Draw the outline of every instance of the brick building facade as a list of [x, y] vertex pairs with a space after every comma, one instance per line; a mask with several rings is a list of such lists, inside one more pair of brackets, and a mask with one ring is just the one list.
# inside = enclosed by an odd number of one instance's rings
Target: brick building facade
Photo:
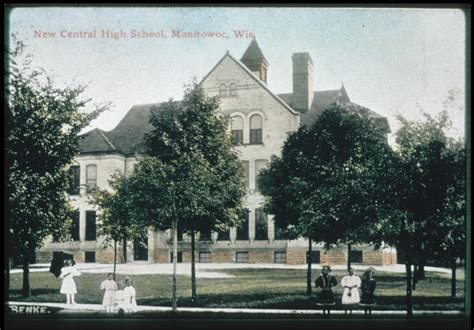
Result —
[[[256, 182], [259, 171], [266, 166], [272, 155], [279, 155], [288, 133], [295, 131], [301, 125], [311, 124], [326, 107], [335, 102], [352, 103], [343, 85], [339, 90], [313, 91], [313, 61], [308, 53], [293, 53], [293, 93], [275, 94], [267, 87], [268, 62], [254, 38], [239, 61], [227, 52], [202, 80], [201, 85], [209, 96], [219, 96], [221, 101], [220, 111], [231, 118], [231, 132], [235, 148], [244, 166], [247, 185], [245, 207], [249, 213], [241, 228], [231, 228], [227, 233], [211, 233], [196, 242], [196, 261], [201, 262], [306, 264], [308, 243], [305, 239], [288, 240], [283, 237], [279, 228], [275, 228], [273, 217], [263, 212], [263, 199]], [[111, 175], [117, 170], [129, 175], [143, 150], [143, 136], [153, 128], [149, 125], [150, 111], [156, 104], [134, 105], [118, 125], [111, 131], [95, 129], [84, 134], [80, 143], [81, 151], [71, 168], [76, 181], [70, 192], [70, 202], [77, 210], [73, 232], [73, 241], [64, 243], [47, 242], [37, 253], [37, 260], [50, 260], [54, 251], [62, 251], [74, 254], [76, 260], [82, 262], [113, 262], [113, 253], [110, 247], [105, 247], [103, 238], [96, 235], [97, 218], [96, 210], [88, 202], [88, 193], [96, 187], [110, 189], [109, 182]], [[144, 235], [144, 242], [127, 242], [127, 261], [135, 261], [167, 263], [172, 261], [171, 232], [156, 232], [149, 230]], [[375, 250], [369, 246], [355, 246], [351, 255], [352, 261], [373, 265], [396, 263], [396, 251], [390, 248]], [[338, 247], [325, 251], [321, 244], [314, 244], [312, 258], [314, 262], [324, 264], [342, 264], [347, 262], [347, 247]], [[178, 262], [190, 262], [190, 239], [184, 235], [178, 243]], [[387, 119], [368, 109], [369, 114], [373, 120], [389, 129]], [[122, 248], [119, 247], [118, 261], [123, 262]]]

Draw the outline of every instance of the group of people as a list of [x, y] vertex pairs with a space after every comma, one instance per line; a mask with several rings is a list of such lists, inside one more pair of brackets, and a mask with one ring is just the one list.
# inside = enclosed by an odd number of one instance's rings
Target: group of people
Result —
[[[342, 304], [345, 308], [345, 315], [349, 309], [351, 315], [353, 306], [358, 304], [364, 307], [365, 314], [371, 314], [372, 308], [375, 304], [374, 293], [376, 285], [374, 268], [371, 267], [364, 272], [363, 279], [355, 275], [353, 269], [349, 267], [348, 274], [342, 278], [341, 284], [344, 289], [342, 297]], [[102, 305], [105, 307], [106, 312], [110, 313], [114, 311], [117, 305], [119, 311], [130, 313], [134, 311], [137, 305], [135, 298], [136, 292], [132, 285], [129, 278], [125, 278], [123, 290], [119, 290], [119, 287], [112, 273], [109, 273], [107, 278], [101, 283], [100, 288], [104, 293]], [[332, 288], [338, 284], [336, 278], [331, 275], [331, 268], [328, 266], [323, 266], [321, 275], [316, 279], [315, 284], [316, 288], [321, 288], [317, 305], [322, 306], [323, 314], [330, 314], [331, 307], [335, 305], [335, 300]], [[77, 292], [77, 288], [74, 279], [75, 276], [80, 276], [81, 274], [76, 268], [73, 260], [66, 260], [64, 266], [61, 270], [60, 278], [62, 278], [61, 293], [66, 295], [67, 304], [76, 304], [75, 299]], [[362, 295], [358, 292], [360, 288]]]
[[[349, 267], [348, 274], [341, 279], [341, 285], [344, 289], [342, 297], [342, 304], [345, 308], [345, 315], [349, 309], [351, 315], [352, 313], [352, 307], [358, 304], [364, 307], [364, 315], [371, 314], [372, 308], [375, 304], [374, 293], [376, 285], [375, 274], [375, 269], [371, 267], [364, 272], [363, 279], [355, 275], [353, 269]], [[331, 307], [335, 305], [334, 295], [331, 289], [338, 284], [338, 283], [335, 277], [331, 275], [331, 270], [329, 266], [323, 266], [321, 275], [316, 279], [315, 284], [316, 288], [321, 288], [317, 305], [322, 306], [323, 314], [330, 314]], [[358, 292], [360, 288], [362, 295]]]
[[[106, 312], [111, 313], [118, 307], [118, 310], [127, 313], [133, 312], [137, 306], [135, 297], [136, 293], [129, 278], [126, 278], [124, 282], [124, 286], [123, 290], [119, 290], [119, 286], [115, 280], [113, 274], [109, 272], [107, 279], [101, 283], [100, 288], [104, 293], [102, 304], [105, 308]], [[77, 293], [77, 288], [74, 279], [75, 276], [80, 276], [81, 274], [76, 268], [73, 260], [66, 260], [64, 266], [61, 270], [60, 278], [62, 278], [62, 284], [59, 292], [66, 295], [66, 304], [76, 304], [75, 300], [75, 296]]]

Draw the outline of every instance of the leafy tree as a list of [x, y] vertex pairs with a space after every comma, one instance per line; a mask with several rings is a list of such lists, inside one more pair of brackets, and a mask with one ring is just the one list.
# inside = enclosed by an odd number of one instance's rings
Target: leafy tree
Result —
[[[183, 101], [179, 102], [169, 101], [154, 110], [151, 120], [154, 130], [146, 136], [147, 154], [138, 164], [135, 172], [130, 178], [134, 187], [134, 208], [138, 218], [152, 219], [150, 225], [158, 229], [173, 229], [173, 256], [174, 270], [176, 269], [177, 249], [177, 224], [192, 235], [192, 296], [196, 299], [194, 250], [195, 232], [207, 232], [211, 230], [225, 230], [238, 224], [237, 214], [244, 194], [243, 170], [236, 154], [232, 149], [230, 137], [227, 131], [228, 123], [226, 119], [218, 114], [218, 100], [205, 95], [201, 87], [194, 83], [187, 87]], [[174, 274], [173, 279], [173, 307], [176, 308], [176, 278]]]
[[84, 86], [74, 87], [58, 88], [45, 72], [31, 67], [32, 56], [24, 53], [24, 43], [13, 38], [12, 47], [6, 51], [9, 58], [5, 88], [8, 125], [7, 158], [8, 174], [7, 185], [8, 203], [7, 207], [8, 225], [8, 257], [20, 259], [23, 266], [23, 296], [31, 296], [29, 278], [29, 264], [34, 261], [35, 250], [41, 247], [50, 234], [56, 240], [68, 239], [72, 210], [67, 201], [68, 177], [67, 168], [79, 150], [78, 143], [78, 133], [105, 108], [100, 108], [88, 113], [84, 110], [88, 100], [81, 99]]
[[[444, 131], [449, 124], [447, 113], [443, 111], [436, 119], [424, 113], [425, 118], [424, 122], [409, 121], [399, 115], [402, 126], [396, 134], [396, 142], [398, 146], [396, 153], [398, 158], [387, 181], [386, 187], [387, 191], [386, 209], [391, 211], [386, 214], [382, 237], [396, 247], [401, 258], [405, 260], [407, 276], [407, 314], [410, 318], [413, 314], [412, 291], [413, 287], [412, 276], [412, 265], [419, 265], [423, 266], [445, 246], [449, 246], [448, 250], [453, 251], [458, 249], [448, 243], [454, 241], [445, 235], [461, 237], [462, 210], [464, 190], [461, 188], [463, 179], [461, 156], [450, 155], [449, 146], [452, 142], [446, 136]], [[438, 253], [438, 257], [444, 254]], [[452, 203], [455, 198], [456, 204]]]
[[114, 252], [114, 277], [115, 279], [117, 251], [117, 243], [122, 242], [123, 246], [123, 257], [125, 263], [127, 252], [127, 240], [133, 240], [137, 239], [141, 236], [143, 228], [146, 227], [143, 223], [142, 219], [135, 219], [132, 210], [131, 202], [132, 200], [131, 195], [133, 192], [129, 181], [124, 174], [119, 173], [115, 173], [110, 182], [112, 191], [104, 189], [97, 189], [91, 203], [98, 206], [100, 211], [99, 215], [100, 223], [98, 230], [99, 235], [106, 237], [105, 242], [107, 245], [113, 242]]
[[[302, 236], [308, 238], [310, 251], [312, 241], [325, 242], [327, 250], [333, 244], [341, 242], [349, 243], [368, 242], [375, 236], [377, 217], [379, 175], [386, 163], [385, 158], [391, 151], [386, 142], [385, 130], [369, 119], [365, 109], [354, 105], [334, 104], [324, 111], [310, 127], [303, 126], [289, 136], [283, 148], [281, 157], [273, 157], [269, 167], [261, 172], [258, 182], [267, 198], [266, 210], [275, 215], [274, 219], [278, 226], [289, 227], [294, 236]], [[307, 292], [311, 294], [311, 262], [308, 263]]]

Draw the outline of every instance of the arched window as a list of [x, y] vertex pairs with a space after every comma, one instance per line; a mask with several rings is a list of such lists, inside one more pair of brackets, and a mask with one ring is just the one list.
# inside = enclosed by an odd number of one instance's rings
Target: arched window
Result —
[[230, 86], [229, 91], [229, 95], [232, 96], [236, 96], [236, 83], [231, 83]]
[[250, 119], [250, 144], [262, 144], [262, 119], [260, 115], [253, 115]]
[[239, 145], [243, 144], [243, 122], [242, 118], [238, 116], [235, 116], [231, 118], [231, 124], [232, 144], [235, 145]]
[[221, 85], [220, 83], [219, 90], [219, 96], [226, 96], [227, 90], [227, 88], [225, 84], [223, 82]]

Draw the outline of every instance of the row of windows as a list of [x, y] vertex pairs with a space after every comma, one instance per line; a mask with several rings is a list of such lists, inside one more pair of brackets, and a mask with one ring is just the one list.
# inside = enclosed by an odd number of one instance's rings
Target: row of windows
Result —
[[236, 83], [230, 83], [228, 87], [227, 84], [223, 83], [222, 82], [219, 86], [219, 96], [221, 97], [225, 97], [230, 96], [232, 97], [237, 95], [236, 91], [237, 87]]
[[[266, 213], [264, 213], [262, 208], [255, 209], [255, 240], [268, 240], [268, 217]], [[85, 241], [95, 241], [97, 237], [96, 212], [94, 211], [86, 211], [85, 232]], [[250, 213], [248, 209], [243, 209], [240, 214], [241, 222], [237, 228], [236, 235], [237, 240], [249, 240], [249, 217]], [[79, 210], [77, 210], [72, 215], [73, 223], [72, 221], [71, 236], [74, 241], [80, 241], [80, 221]], [[287, 239], [287, 230], [275, 226], [275, 239]], [[218, 232], [218, 241], [226, 241], [230, 240], [230, 230]], [[200, 239], [202, 241], [211, 241], [211, 230], [207, 231], [201, 232]], [[183, 231], [181, 226], [178, 226], [178, 240], [183, 240]]]
[[[267, 166], [268, 162], [267, 160], [262, 159], [260, 160], [255, 160], [255, 190], [256, 192], [260, 192], [261, 190], [258, 184], [258, 180], [257, 179], [260, 172], [262, 170]], [[242, 161], [242, 166], [243, 164], [245, 178], [246, 188], [248, 188], [249, 190], [250, 184], [250, 177], [249, 170], [250, 162], [248, 161]]]
[[[239, 251], [235, 253], [235, 263], [249, 263], [249, 251]], [[286, 263], [287, 255], [286, 251], [274, 251], [274, 263]], [[199, 252], [198, 259], [200, 263], [208, 263], [212, 262], [212, 257], [211, 252]], [[354, 263], [362, 263], [362, 251], [352, 250], [350, 256], [350, 261]], [[96, 255], [95, 251], [85, 251], [85, 263], [94, 263], [96, 260]], [[315, 264], [320, 264], [320, 251], [311, 251], [311, 262]], [[177, 255], [177, 262], [182, 263], [183, 259], [181, 250]], [[173, 260], [173, 252], [171, 252], [169, 261], [172, 262]], [[309, 252], [307, 252], [307, 257], [309, 256]], [[140, 260], [136, 258], [135, 258], [135, 260]], [[140, 259], [142, 260], [148, 260], [146, 259]]]
[[[268, 240], [268, 217], [261, 207], [255, 210], [255, 240]], [[249, 240], [249, 219], [250, 213], [248, 209], [242, 209], [240, 216], [240, 225], [236, 229], [236, 240]], [[275, 224], [274, 239], [288, 239], [288, 234], [286, 229], [280, 228]], [[230, 241], [230, 230], [218, 232], [217, 241]], [[211, 241], [211, 231], [205, 231], [200, 233], [200, 241]], [[178, 240], [183, 241], [183, 229], [178, 224]]]
[[[263, 144], [263, 130], [262, 125], [263, 121], [261, 116], [257, 114], [250, 116], [249, 135], [249, 144]], [[244, 140], [244, 131], [243, 129], [244, 125], [242, 117], [238, 116], [233, 116], [231, 119], [231, 123], [232, 145], [242, 145]]]
[[[249, 263], [249, 251], [240, 251], [235, 253], [235, 263]], [[211, 252], [199, 252], [198, 259], [198, 263], [212, 263], [212, 256]], [[276, 251], [278, 252], [274, 252], [274, 263], [286, 263], [286, 252]], [[180, 250], [177, 254], [177, 262], [182, 264], [183, 260], [182, 255], [183, 255]], [[170, 252], [169, 262], [173, 262], [173, 252]]]
[[[72, 195], [80, 195], [80, 165], [74, 165], [69, 168], [69, 180], [70, 178], [68, 194]], [[95, 191], [97, 187], [97, 165], [91, 164], [86, 166], [86, 192], [89, 193]]]
[[[97, 237], [96, 212], [94, 211], [86, 211], [85, 232], [85, 241], [95, 241]], [[75, 210], [72, 216], [72, 221], [73, 219], [71, 230], [71, 236], [73, 241], [80, 241], [80, 217], [79, 210]]]

